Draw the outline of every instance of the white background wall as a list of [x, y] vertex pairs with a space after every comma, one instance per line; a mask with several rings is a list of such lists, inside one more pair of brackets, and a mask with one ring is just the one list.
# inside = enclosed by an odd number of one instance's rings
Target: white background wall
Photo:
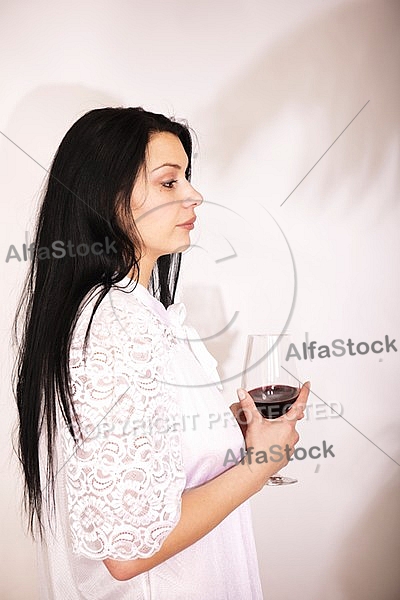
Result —
[[[1, 349], [1, 514], [0, 597], [8, 600], [37, 599], [34, 548], [24, 533], [20, 516], [21, 483], [9, 441], [16, 414], [9, 384], [12, 354], [8, 340], [15, 303], [27, 266], [25, 262], [5, 261], [10, 244], [21, 246], [31, 228], [44, 174], [63, 135], [72, 123], [88, 109], [103, 106], [137, 106], [187, 119], [199, 138], [193, 181], [207, 201], [198, 210], [197, 246], [186, 255], [183, 298], [201, 335], [212, 336], [237, 312], [237, 318], [224, 335], [211, 338], [209, 346], [220, 362], [227, 401], [235, 401], [247, 332], [282, 328], [287, 322], [299, 346], [307, 337], [321, 345], [338, 338], [369, 342], [389, 336], [400, 346], [399, 293], [399, 90], [400, 2], [338, 0], [194, 2], [179, 0], [149, 2], [1, 1], [1, 131], [17, 145], [0, 135], [1, 196], [2, 202], [0, 247], [2, 286], [1, 329], [5, 340]], [[301, 375], [312, 379], [312, 405], [340, 403], [344, 418], [323, 418], [312, 411], [299, 427], [302, 447], [331, 443], [336, 457], [292, 462], [285, 471], [301, 480], [295, 487], [266, 488], [252, 500], [259, 559], [265, 598], [280, 600], [394, 599], [400, 597], [399, 552], [399, 353], [392, 352], [301, 361]], [[283, 205], [281, 204], [367, 102], [370, 101]]]

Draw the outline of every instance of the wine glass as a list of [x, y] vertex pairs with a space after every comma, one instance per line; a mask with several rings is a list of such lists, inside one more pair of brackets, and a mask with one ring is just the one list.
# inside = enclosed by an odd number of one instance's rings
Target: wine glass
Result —
[[[297, 398], [300, 392], [296, 360], [290, 353], [291, 335], [287, 333], [269, 334], [249, 335], [248, 338], [241, 384], [242, 388], [246, 389], [253, 399], [258, 410], [264, 418], [273, 419], [280, 417], [288, 411]], [[296, 483], [297, 479], [282, 476], [278, 473], [268, 479], [266, 485], [285, 485]]]

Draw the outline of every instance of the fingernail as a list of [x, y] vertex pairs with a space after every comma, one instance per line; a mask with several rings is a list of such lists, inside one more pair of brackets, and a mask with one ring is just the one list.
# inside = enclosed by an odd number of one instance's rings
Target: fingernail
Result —
[[246, 394], [244, 390], [241, 388], [240, 387], [237, 391], [238, 398], [241, 400], [245, 399], [246, 398]]

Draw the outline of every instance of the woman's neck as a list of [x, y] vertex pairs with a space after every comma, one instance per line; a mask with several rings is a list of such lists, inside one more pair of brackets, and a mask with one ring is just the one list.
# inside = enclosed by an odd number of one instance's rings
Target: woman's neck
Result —
[[[155, 265], [156, 260], [150, 259], [150, 257], [142, 256], [139, 262], [139, 283], [147, 289], [150, 281], [151, 275]], [[134, 267], [127, 275], [132, 279], [134, 279], [136, 269]]]

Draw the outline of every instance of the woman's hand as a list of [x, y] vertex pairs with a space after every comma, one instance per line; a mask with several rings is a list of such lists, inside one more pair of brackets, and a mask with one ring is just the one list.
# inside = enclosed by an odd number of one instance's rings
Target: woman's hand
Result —
[[[304, 417], [304, 411], [309, 394], [310, 382], [306, 382], [302, 387], [298, 399], [283, 416], [272, 420], [265, 419], [258, 411], [252, 398], [245, 390], [239, 389], [238, 394], [240, 402], [234, 404], [230, 407], [241, 428], [245, 439], [248, 456], [247, 465], [260, 473], [261, 485], [265, 484], [264, 471], [271, 475], [271, 464], [275, 473], [286, 466], [294, 451], [294, 447], [300, 438], [296, 429], [297, 421]], [[258, 451], [259, 453], [260, 461], [256, 463], [255, 458]]]

